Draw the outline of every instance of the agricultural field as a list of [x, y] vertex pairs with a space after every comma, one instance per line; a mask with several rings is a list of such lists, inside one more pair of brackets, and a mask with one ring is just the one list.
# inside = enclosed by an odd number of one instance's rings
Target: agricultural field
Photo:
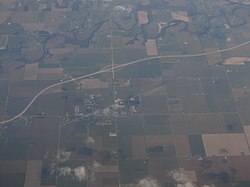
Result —
[[0, 187], [192, 187], [250, 187], [250, 48], [250, 0], [219, 0], [215, 1], [191, 0], [100, 0], [96, 1], [84, 0], [1, 0], [0, 5]]

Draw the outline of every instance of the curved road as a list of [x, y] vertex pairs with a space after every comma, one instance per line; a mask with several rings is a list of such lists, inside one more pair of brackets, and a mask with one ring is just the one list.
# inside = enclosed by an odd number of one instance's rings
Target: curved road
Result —
[[233, 47], [220, 50], [213, 51], [209, 52], [195, 54], [175, 55], [167, 55], [150, 57], [142, 59], [129, 62], [116, 66], [112, 68], [103, 69], [99, 71], [95, 72], [75, 78], [68, 80], [56, 83], [44, 88], [40, 92], [36, 94], [25, 108], [18, 114], [12, 118], [5, 120], [0, 122], [0, 124], [3, 124], [11, 122], [17, 119], [23, 115], [31, 106], [36, 100], [39, 96], [43, 94], [43, 93], [51, 88], [65, 84], [71, 82], [85, 78], [89, 77], [106, 72], [125, 67], [131, 65], [141, 62], [149, 60], [159, 59], [168, 58], [178, 58], [195, 57], [213, 54], [223, 52], [230, 51], [235, 49], [246, 45], [250, 43], [250, 39], [249, 41], [245, 42]]

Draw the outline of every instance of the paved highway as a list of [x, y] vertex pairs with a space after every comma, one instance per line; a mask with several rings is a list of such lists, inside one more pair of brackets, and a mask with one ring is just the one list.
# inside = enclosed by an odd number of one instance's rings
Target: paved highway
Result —
[[104, 72], [113, 71], [114, 69], [118, 69], [126, 67], [140, 62], [157, 59], [172, 58], [180, 58], [195, 57], [207, 55], [229, 51], [248, 45], [250, 43], [250, 39], [249, 41], [242, 43], [233, 47], [228, 48], [209, 52], [195, 54], [175, 55], [167, 55], [150, 57], [142, 59], [136, 60], [119, 65], [109, 68], [98, 71], [85, 75], [81, 76], [68, 80], [56, 83], [46, 87], [36, 94], [28, 104], [20, 113], [13, 117], [9, 119], [1, 121], [0, 124], [3, 124], [11, 122], [17, 119], [23, 115], [31, 106], [36, 100], [39, 96], [43, 94], [43, 93], [51, 88], [75, 81], [89, 77], [100, 74]]

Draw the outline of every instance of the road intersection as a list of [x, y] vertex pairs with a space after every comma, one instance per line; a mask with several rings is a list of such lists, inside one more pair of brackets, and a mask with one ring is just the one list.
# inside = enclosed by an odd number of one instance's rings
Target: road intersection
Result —
[[20, 113], [13, 117], [9, 119], [1, 121], [0, 124], [5, 124], [13, 121], [21, 117], [32, 105], [37, 99], [38, 97], [48, 90], [57, 86], [59, 86], [68, 83], [86, 78], [100, 74], [105, 72], [112, 71], [112, 72], [116, 69], [120, 69], [131, 65], [150, 60], [160, 59], [169, 58], [181, 58], [196, 57], [214, 54], [224, 52], [230, 51], [247, 45], [250, 44], [250, 40], [248, 41], [232, 47], [214, 51], [202, 53], [193, 54], [173, 55], [169, 55], [155, 56], [141, 59], [132, 61], [119, 65], [104, 69], [85, 75], [84, 75], [71, 79], [56, 83], [46, 87], [37, 93], [28, 104]]

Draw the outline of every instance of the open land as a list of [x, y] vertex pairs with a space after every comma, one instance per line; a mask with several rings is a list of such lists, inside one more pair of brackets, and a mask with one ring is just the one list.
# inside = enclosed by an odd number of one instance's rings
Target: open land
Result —
[[158, 0], [111, 0], [89, 1], [67, 0], [37, 1], [1, 0], [0, 6], [0, 187], [100, 187], [136, 187], [143, 186], [156, 187], [171, 186], [245, 187], [250, 185], [250, 127], [250, 53], [250, 5], [249, 1], [231, 0], [205, 1], [201, 0], [174, 0], [170, 1]]

